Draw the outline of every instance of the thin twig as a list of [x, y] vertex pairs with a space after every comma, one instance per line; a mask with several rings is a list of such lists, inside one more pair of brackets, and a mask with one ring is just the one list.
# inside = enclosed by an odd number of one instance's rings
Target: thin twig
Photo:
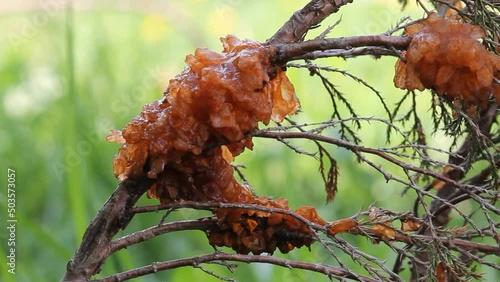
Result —
[[366, 36], [359, 36], [335, 38], [317, 39], [301, 42], [277, 45], [273, 45], [276, 49], [276, 60], [278, 64], [283, 63], [300, 58], [305, 54], [314, 51], [335, 50], [339, 49], [340, 50], [350, 49], [358, 47], [393, 47], [397, 49], [406, 49], [412, 38], [403, 36], [373, 35], [368, 35]]

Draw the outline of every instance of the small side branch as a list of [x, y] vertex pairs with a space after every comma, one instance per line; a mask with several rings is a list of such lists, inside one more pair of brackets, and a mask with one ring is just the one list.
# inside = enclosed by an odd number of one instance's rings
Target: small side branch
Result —
[[[469, 240], [459, 239], [453, 238], [452, 236], [448, 237], [433, 237], [430, 235], [410, 235], [402, 233], [396, 233], [395, 237], [392, 241], [402, 242], [412, 244], [418, 241], [429, 243], [433, 242], [438, 241], [445, 246], [450, 249], [458, 251], [465, 250], [471, 251], [480, 252], [486, 255], [493, 255], [500, 256], [500, 247], [481, 243], [474, 242]], [[357, 235], [375, 235], [376, 237], [376, 232], [371, 228], [362, 227], [358, 229], [354, 228], [349, 231], [349, 233]]]
[[335, 138], [316, 134], [308, 132], [282, 132], [260, 131], [251, 135], [255, 137], [268, 138], [280, 138], [287, 139], [291, 138], [302, 139], [308, 139], [333, 144], [355, 152], [361, 152], [376, 155], [401, 167], [401, 168], [419, 173], [426, 174], [450, 184], [456, 187], [462, 187], [464, 185], [454, 180], [435, 172], [403, 162], [378, 149], [366, 147], [348, 142], [342, 139]]
[[217, 220], [214, 218], [204, 218], [196, 220], [189, 220], [173, 222], [161, 225], [154, 226], [149, 228], [126, 235], [115, 240], [111, 242], [109, 254], [110, 255], [115, 252], [133, 245], [143, 242], [147, 240], [166, 233], [187, 230], [199, 230], [204, 231], [217, 228]]
[[266, 42], [272, 45], [286, 43], [302, 41], [305, 35], [306, 35], [307, 31], [321, 23], [323, 20], [331, 14], [336, 12], [343, 6], [353, 2], [353, 0], [313, 0], [300, 10], [296, 11], [288, 21]]
[[366, 36], [355, 36], [351, 37], [329, 38], [324, 39], [320, 38], [302, 42], [276, 45], [276, 61], [282, 64], [292, 60], [295, 60], [310, 56], [309, 54], [316, 51], [335, 50], [349, 50], [358, 47], [385, 47], [393, 49], [402, 50], [406, 49], [412, 39], [411, 37], [401, 36], [379, 35], [370, 35]]
[[[213, 210], [219, 208], [224, 208], [247, 209], [272, 213], [280, 213], [290, 215], [301, 221], [314, 230], [325, 234], [330, 235], [327, 229], [329, 225], [323, 226], [310, 221], [290, 210], [266, 207], [252, 204], [211, 202], [203, 202], [183, 201], [185, 202], [158, 205], [137, 207], [129, 210], [129, 213], [135, 214], [142, 213], [149, 213], [175, 209], [188, 208], [200, 210]], [[152, 227], [123, 237], [113, 241], [111, 248], [112, 252], [116, 251], [165, 233], [186, 230], [199, 230], [204, 231], [218, 228], [215, 218], [203, 218], [196, 220], [190, 220], [173, 222], [163, 225]], [[448, 248], [458, 251], [462, 249], [468, 250], [472, 250], [486, 254], [491, 254], [500, 256], [500, 247], [474, 242], [468, 240], [449, 237], [435, 237], [428, 235], [423, 235], [397, 232], [394, 236], [393, 241], [408, 243], [416, 243], [417, 241], [430, 243], [436, 240], [439, 241]], [[371, 227], [368, 225], [344, 231], [354, 235], [379, 237], [379, 234]]]

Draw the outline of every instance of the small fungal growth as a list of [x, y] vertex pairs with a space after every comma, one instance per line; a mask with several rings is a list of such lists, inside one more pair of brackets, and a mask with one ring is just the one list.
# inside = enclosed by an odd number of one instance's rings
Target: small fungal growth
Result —
[[403, 56], [406, 61], [398, 60], [395, 67], [396, 71], [394, 79], [395, 86], [402, 89], [415, 90], [433, 89], [438, 95], [446, 97], [450, 102], [463, 102], [464, 109], [471, 113], [476, 112], [478, 108], [485, 108], [492, 93], [498, 103], [500, 103], [500, 57], [488, 51], [478, 40], [485, 37], [485, 33], [481, 27], [463, 23], [458, 17], [448, 18], [441, 18], [435, 13], [430, 13], [427, 18], [407, 27], [406, 34], [413, 37], [412, 41]]
[[[299, 102], [295, 94], [293, 86], [282, 70], [270, 63], [274, 49], [253, 41], [241, 41], [232, 35], [222, 39], [224, 50], [220, 53], [200, 48], [186, 58], [187, 68], [171, 80], [163, 98], [145, 106], [140, 114], [136, 117], [121, 131], [112, 131], [107, 140], [122, 145], [114, 159], [114, 173], [119, 181], [147, 177], [157, 180], [148, 191], [148, 197], [159, 199], [161, 203], [170, 203], [184, 200], [250, 204], [271, 208], [289, 209], [287, 199], [272, 200], [254, 196], [250, 189], [236, 180], [230, 162], [246, 148], [252, 148], [252, 141], [248, 134], [257, 129], [259, 121], [267, 124], [272, 120], [279, 122], [287, 115], [293, 114], [299, 109]], [[211, 245], [230, 247], [240, 253], [272, 253], [277, 248], [284, 252], [312, 243], [310, 227], [289, 214], [264, 212], [260, 210], [221, 208], [215, 211], [218, 221], [218, 229], [206, 231]], [[300, 207], [294, 212], [308, 220], [322, 225], [326, 224], [313, 207]], [[289, 236], [290, 232], [300, 236]]]

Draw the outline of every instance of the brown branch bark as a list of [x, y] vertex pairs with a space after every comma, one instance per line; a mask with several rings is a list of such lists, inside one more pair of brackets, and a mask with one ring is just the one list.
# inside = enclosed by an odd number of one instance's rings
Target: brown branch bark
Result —
[[288, 21], [266, 42], [272, 45], [286, 43], [302, 41], [307, 31], [321, 23], [323, 20], [331, 14], [337, 12], [341, 6], [354, 2], [352, 0], [312, 0], [305, 7], [300, 10], [296, 11]]
[[389, 56], [400, 57], [400, 54], [396, 52], [392, 49], [387, 48], [378, 46], [371, 46], [367, 47], [359, 47], [352, 49], [347, 50], [345, 49], [335, 49], [331, 50], [315, 51], [307, 52], [298, 56], [293, 59], [296, 60], [300, 59], [309, 60], [315, 60], [320, 58], [324, 58], [339, 57], [344, 59], [357, 57], [362, 56], [371, 56], [375, 58], [379, 58], [383, 56]]
[[311, 56], [310, 53], [316, 51], [333, 50], [337, 49], [341, 50], [350, 49], [358, 47], [368, 47], [370, 46], [375, 47], [379, 46], [401, 50], [406, 49], [412, 38], [404, 36], [376, 35], [369, 35], [367, 36], [359, 36], [335, 38], [320, 38], [303, 42], [275, 45], [276, 49], [276, 60], [277, 64], [283, 64], [289, 61], [299, 59], [303, 59], [304, 57]]
[[121, 230], [126, 227], [132, 218], [134, 214], [127, 214], [126, 211], [133, 207], [137, 201], [149, 188], [153, 182], [151, 179], [143, 179], [135, 181], [130, 180], [120, 183], [120, 184], [92, 221], [83, 236], [81, 244], [74, 256], [67, 264], [67, 269], [62, 281], [85, 281], [94, 274], [99, 272], [101, 266], [107, 258], [109, 251], [109, 245], [113, 237]]
[[192, 220], [178, 221], [151, 227], [147, 229], [141, 230], [119, 238], [111, 242], [110, 246], [109, 255], [115, 252], [133, 245], [142, 242], [160, 235], [165, 234], [171, 232], [189, 230], [199, 230], [204, 231], [217, 228], [217, 220], [214, 218], [200, 218], [202, 219]]

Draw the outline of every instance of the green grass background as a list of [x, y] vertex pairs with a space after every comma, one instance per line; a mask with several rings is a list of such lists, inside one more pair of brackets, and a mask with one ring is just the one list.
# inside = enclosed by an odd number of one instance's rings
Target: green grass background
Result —
[[[295, 10], [303, 6], [307, 1], [263, 0], [252, 1], [232, 0], [215, 0], [163, 1], [155, 0], [142, 5], [133, 4], [131, 8], [109, 0], [88, 6], [77, 3], [73, 10], [64, 5], [51, 6], [42, 2], [33, 11], [9, 12], [0, 15], [0, 179], [5, 188], [7, 167], [17, 171], [17, 272], [15, 276], [6, 273], [6, 244], [0, 245], [1, 281], [58, 281], [64, 273], [66, 263], [74, 253], [89, 222], [119, 183], [113, 176], [112, 159], [118, 148], [116, 144], [105, 143], [105, 137], [110, 129], [120, 129], [133, 117], [139, 113], [143, 105], [161, 97], [169, 79], [184, 68], [184, 57], [199, 46], [221, 51], [220, 37], [230, 33], [239, 37], [263, 41], [271, 36]], [[275, 141], [255, 140], [255, 149], [237, 158], [236, 162], [246, 164], [245, 174], [258, 194], [288, 198], [293, 208], [303, 205], [315, 205], [326, 220], [333, 220], [351, 215], [373, 203], [386, 208], [401, 211], [410, 209], [412, 195], [400, 196], [401, 187], [387, 182], [367, 166], [358, 164], [352, 154], [342, 149], [330, 147], [340, 166], [339, 193], [334, 203], [325, 206], [325, 196], [316, 161], [309, 157], [297, 155]], [[159, 261], [212, 252], [204, 235], [199, 232], [181, 232], [162, 236], [120, 252], [108, 259], [99, 277]], [[345, 7], [323, 25], [332, 24], [342, 16], [342, 23], [330, 34], [334, 37], [384, 32], [402, 16], [411, 14], [418, 18], [423, 12], [412, 6], [403, 12], [396, 1], [376, 1], [360, 0]], [[392, 82], [394, 58], [360, 58], [350, 60], [332, 59], [324, 60], [323, 64], [349, 70], [375, 86], [390, 105], [404, 93], [394, 88]], [[316, 78], [309, 77], [307, 71], [290, 70], [289, 74], [302, 104], [302, 112], [296, 118], [301, 121], [322, 121], [330, 115], [331, 108], [328, 97]], [[241, 264], [234, 274], [219, 266], [206, 266], [218, 273], [243, 281], [284, 281], [327, 280], [324, 276], [308, 272], [284, 269], [268, 265], [250, 265]], [[340, 75], [331, 77], [363, 116], [384, 116], [374, 95], [354, 82]], [[139, 281], [218, 281], [200, 270], [188, 267], [146, 276]], [[338, 265], [319, 245], [313, 245], [312, 250], [301, 249], [282, 256], [292, 259], [321, 262]], [[361, 249], [388, 261], [392, 265], [394, 254], [384, 246], [374, 245], [366, 239], [345, 236]], [[376, 124], [365, 124], [360, 134], [368, 145], [384, 146], [384, 127]], [[161, 214], [137, 216], [126, 231], [138, 230], [158, 223]], [[0, 190], [0, 217], [4, 225], [6, 188]], [[170, 219], [194, 218], [198, 214], [189, 211], [178, 211]], [[356, 271], [361, 268], [340, 252], [338, 256]], [[422, 111], [427, 110], [428, 95], [422, 94]], [[437, 143], [446, 141], [439, 134], [433, 137]], [[153, 200], [141, 199], [140, 204], [156, 204]], [[295, 142], [304, 148], [313, 148], [308, 143]], [[0, 233], [3, 243], [7, 235], [3, 229]]]

